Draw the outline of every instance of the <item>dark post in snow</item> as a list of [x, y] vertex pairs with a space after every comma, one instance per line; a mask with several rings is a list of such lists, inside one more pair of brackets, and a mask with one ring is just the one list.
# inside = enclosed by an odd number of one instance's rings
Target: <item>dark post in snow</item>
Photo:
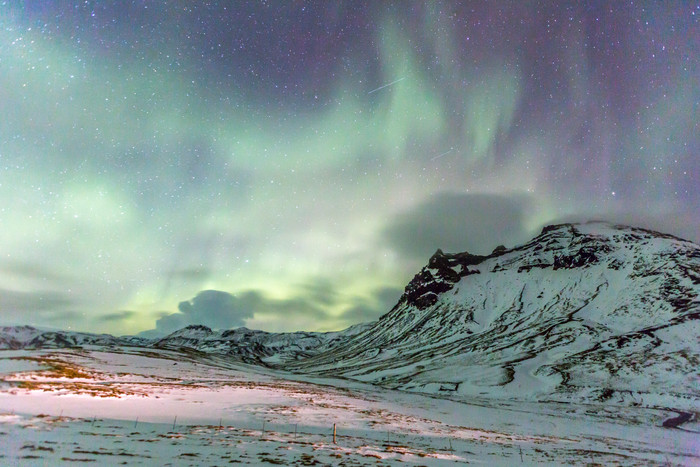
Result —
[[336, 425], [334, 422], [333, 429], [333, 443], [336, 444]]

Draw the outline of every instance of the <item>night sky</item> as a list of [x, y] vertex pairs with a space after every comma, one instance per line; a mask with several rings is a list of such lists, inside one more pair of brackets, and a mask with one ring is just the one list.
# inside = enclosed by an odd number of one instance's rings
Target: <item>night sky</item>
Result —
[[0, 1], [0, 322], [119, 334], [155, 330], [162, 334], [196, 322], [215, 328], [245, 327], [270, 331], [339, 329], [380, 316], [394, 305], [405, 285], [436, 249], [486, 254], [499, 244], [511, 247], [532, 237], [546, 223], [602, 219], [656, 229], [694, 241], [700, 241], [700, 4], [696, 1], [487, 2], [331, 1], [325, 2], [51, 1]]

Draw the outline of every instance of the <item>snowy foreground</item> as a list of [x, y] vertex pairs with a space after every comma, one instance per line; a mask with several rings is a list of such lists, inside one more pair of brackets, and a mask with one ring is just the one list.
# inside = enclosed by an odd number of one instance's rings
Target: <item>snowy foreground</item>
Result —
[[315, 379], [278, 373], [204, 354], [133, 348], [86, 348], [51, 350], [9, 350], [0, 352], [0, 465], [48, 465], [98, 463], [109, 465], [223, 465], [229, 463], [295, 465], [452, 465], [458, 462], [491, 465], [537, 464], [670, 465], [700, 465], [700, 425], [697, 414], [674, 429], [662, 426], [678, 415], [670, 411], [600, 405], [474, 400], [464, 403], [424, 395], [380, 389], [370, 385], [338, 379]]

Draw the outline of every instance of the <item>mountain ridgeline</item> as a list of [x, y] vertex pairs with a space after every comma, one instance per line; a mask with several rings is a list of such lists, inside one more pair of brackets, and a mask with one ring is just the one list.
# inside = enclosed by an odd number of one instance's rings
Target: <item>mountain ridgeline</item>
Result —
[[570, 397], [640, 404], [669, 396], [697, 404], [700, 393], [698, 370], [700, 366], [700, 248], [696, 244], [649, 230], [599, 223], [551, 225], [529, 243], [509, 250], [500, 247], [489, 256], [446, 255], [438, 251], [411, 281], [397, 305], [370, 328], [333, 348], [288, 366], [294, 370], [347, 377], [398, 389], [452, 395], [565, 400]]
[[215, 331], [203, 326], [190, 326], [163, 338], [152, 340], [72, 333], [43, 333], [29, 327], [1, 328], [0, 348], [78, 345], [123, 345], [194, 349], [202, 352], [228, 355], [232, 359], [307, 374], [348, 378], [400, 390], [437, 394], [455, 398], [489, 397], [530, 400], [582, 400], [651, 406], [697, 407], [700, 397], [700, 247], [692, 242], [644, 229], [595, 222], [549, 226], [528, 243], [511, 249], [497, 247], [491, 255], [446, 254], [438, 250], [407, 286], [396, 306], [378, 320], [334, 333], [269, 333], [244, 329]]

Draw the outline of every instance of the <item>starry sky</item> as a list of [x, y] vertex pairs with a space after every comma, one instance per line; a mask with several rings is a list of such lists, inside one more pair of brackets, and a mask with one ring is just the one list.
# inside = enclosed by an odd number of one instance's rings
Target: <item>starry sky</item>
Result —
[[195, 322], [215, 328], [246, 327], [271, 331], [334, 330], [377, 318], [394, 305], [406, 284], [436, 249], [487, 254], [500, 244], [511, 247], [527, 240], [548, 223], [604, 219], [651, 228], [700, 242], [700, 3], [696, 1], [488, 1], [480, 2], [342, 1], [320, 2], [58, 1], [0, 1], [0, 324], [22, 324], [116, 334], [163, 334]]

